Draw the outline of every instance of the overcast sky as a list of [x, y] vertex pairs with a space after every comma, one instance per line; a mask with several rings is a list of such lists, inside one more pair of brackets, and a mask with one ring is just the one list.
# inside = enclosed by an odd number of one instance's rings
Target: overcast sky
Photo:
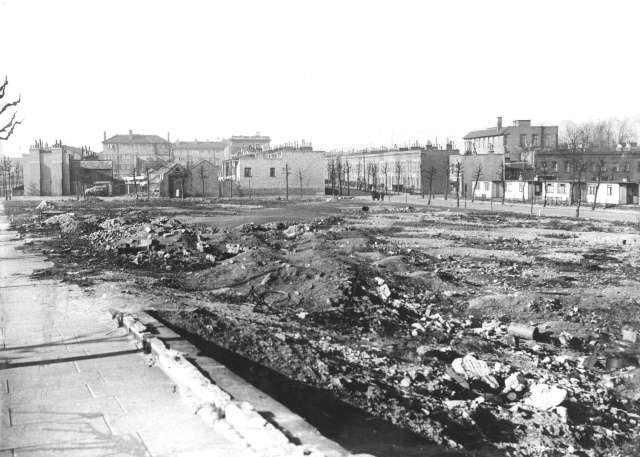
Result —
[[89, 145], [100, 151], [103, 133], [151, 133], [181, 139], [208, 139], [260, 132], [271, 136], [275, 143], [304, 139], [312, 142], [317, 149], [401, 144], [419, 140], [452, 138], [459, 144], [466, 131], [492, 126], [499, 114], [509, 123], [514, 119], [532, 119], [534, 123], [557, 124], [563, 120], [636, 116], [640, 113], [638, 34], [640, 7], [635, 1], [418, 1], [180, 1], [108, 1], [0, 0], [0, 75], [8, 74], [12, 95], [23, 94], [19, 112], [24, 121], [11, 141], [1, 146], [9, 154], [23, 153], [36, 137], [51, 142], [61, 138], [66, 144]]

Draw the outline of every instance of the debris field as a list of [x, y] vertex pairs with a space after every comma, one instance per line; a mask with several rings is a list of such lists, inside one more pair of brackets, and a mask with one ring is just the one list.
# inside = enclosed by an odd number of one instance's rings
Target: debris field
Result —
[[337, 207], [335, 216], [308, 220], [302, 223], [278, 222], [221, 227], [214, 222], [191, 224], [169, 214], [137, 209], [58, 207], [59, 214], [43, 216], [35, 209], [19, 228], [28, 237], [42, 232], [56, 235], [46, 244], [33, 243], [56, 263], [48, 273], [92, 288], [110, 272], [109, 281], [135, 278], [133, 294], [156, 297], [155, 313], [167, 322], [302, 383], [331, 392], [334, 397], [447, 448], [473, 455], [548, 456], [636, 455], [640, 450], [640, 367], [640, 301], [640, 228], [634, 224], [524, 216], [516, 214], [372, 206], [366, 211], [352, 204]]

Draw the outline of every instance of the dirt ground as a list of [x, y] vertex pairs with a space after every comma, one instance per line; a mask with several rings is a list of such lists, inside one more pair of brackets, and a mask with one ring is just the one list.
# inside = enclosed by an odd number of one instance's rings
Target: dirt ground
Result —
[[166, 322], [300, 383], [316, 388], [369, 414], [411, 432], [429, 442], [466, 455], [559, 456], [638, 455], [640, 376], [636, 331], [640, 330], [640, 227], [634, 223], [581, 220], [474, 211], [378, 206], [364, 209], [356, 202], [239, 202], [131, 203], [95, 201], [85, 202], [63, 201], [40, 212], [33, 202], [11, 202], [15, 226], [30, 240], [30, 249], [43, 249], [56, 266], [39, 274], [76, 282], [94, 293], [124, 293], [124, 301], [134, 299]]

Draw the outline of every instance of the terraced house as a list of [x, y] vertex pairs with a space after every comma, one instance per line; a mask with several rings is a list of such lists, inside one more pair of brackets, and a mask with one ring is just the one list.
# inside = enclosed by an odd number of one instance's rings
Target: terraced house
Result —
[[113, 164], [113, 175], [115, 179], [120, 179], [126, 176], [132, 176], [138, 159], [162, 160], [171, 161], [171, 145], [169, 138], [165, 139], [157, 135], [141, 134], [134, 134], [131, 129], [128, 134], [118, 134], [108, 138], [104, 133], [103, 150], [100, 155], [100, 159], [105, 160], [111, 160]]

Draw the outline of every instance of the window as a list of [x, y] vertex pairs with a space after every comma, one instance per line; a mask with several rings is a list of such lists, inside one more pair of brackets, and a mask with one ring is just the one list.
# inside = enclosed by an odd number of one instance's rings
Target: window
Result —
[[523, 182], [519, 182], [519, 192], [523, 192], [524, 190], [524, 184]]
[[484, 190], [487, 191], [490, 189], [490, 184], [489, 182], [485, 182], [484, 185]]
[[520, 137], [520, 147], [524, 148], [525, 147], [527, 146], [527, 135], [525, 134], [521, 134]]
[[553, 171], [558, 171], [558, 163], [555, 161], [552, 162], [552, 167]]
[[619, 172], [620, 170], [619, 164], [617, 163], [615, 163], [612, 168], [612, 171], [615, 172]]
[[549, 183], [547, 184], [546, 185], [546, 193], [553, 193], [554, 189], [554, 185], [553, 183]]
[[624, 165], [624, 172], [629, 172], [630, 170], [630, 165], [627, 161]]
[[607, 185], [607, 194], [608, 196], [612, 196], [613, 194], [613, 189], [612, 185]]
[[543, 142], [542, 146], [548, 148], [552, 148], [554, 147], [554, 143], [553, 136], [548, 134], [543, 136]]
[[542, 161], [544, 162], [541, 162], [541, 167], [542, 169], [546, 169], [548, 165], [546, 161]]
[[272, 177], [276, 177], [276, 169], [273, 167], [270, 168], [269, 176]]
[[507, 183], [507, 192], [509, 192], [513, 191], [513, 187], [512, 184], [514, 183]]
[[566, 194], [566, 184], [558, 184], [558, 194]]
[[596, 185], [588, 185], [588, 195], [595, 195], [596, 191]]
[[537, 147], [538, 145], [538, 138], [539, 138], [538, 134], [532, 134], [532, 145], [533, 147]]
[[249, 167], [245, 167], [244, 170], [244, 177], [248, 178], [252, 176], [251, 172], [251, 168]]
[[564, 165], [564, 170], [565, 172], [569, 172], [571, 171], [571, 167], [569, 162], [565, 162]]

